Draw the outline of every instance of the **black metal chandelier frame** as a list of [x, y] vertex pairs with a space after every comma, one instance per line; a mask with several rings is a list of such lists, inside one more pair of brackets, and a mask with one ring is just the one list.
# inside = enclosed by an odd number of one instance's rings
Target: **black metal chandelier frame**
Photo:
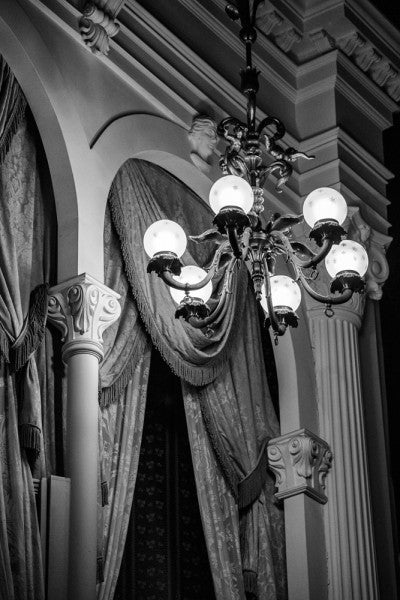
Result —
[[[248, 266], [257, 300], [261, 300], [263, 284], [268, 310], [267, 319], [276, 337], [283, 335], [288, 326], [297, 326], [298, 319], [296, 313], [286, 306], [273, 306], [271, 291], [271, 277], [275, 274], [276, 259], [282, 255], [291, 267], [294, 277], [311, 297], [326, 305], [326, 316], [334, 314], [331, 307], [348, 301], [355, 292], [363, 292], [364, 280], [357, 272], [350, 270], [339, 273], [332, 281], [329, 295], [320, 294], [310, 285], [317, 272], [316, 267], [328, 254], [334, 244], [339, 244], [346, 233], [336, 220], [324, 219], [317, 222], [309, 234], [319, 249], [315, 252], [303, 243], [293, 240], [292, 227], [303, 221], [303, 215], [274, 215], [264, 226], [260, 216], [264, 209], [263, 185], [270, 175], [277, 177], [276, 192], [280, 192], [293, 171], [293, 164], [297, 159], [311, 160], [315, 158], [290, 147], [284, 150], [277, 142], [287, 133], [283, 124], [277, 117], [268, 116], [256, 125], [256, 98], [259, 87], [259, 72], [252, 64], [252, 48], [257, 36], [255, 25], [257, 10], [262, 0], [254, 0], [251, 7], [249, 0], [239, 0], [226, 6], [228, 16], [241, 24], [240, 37], [245, 46], [246, 66], [241, 72], [241, 90], [247, 98], [247, 117], [245, 123], [233, 117], [224, 118], [217, 127], [218, 135], [227, 142], [226, 149], [220, 160], [220, 167], [223, 175], [236, 175], [246, 180], [252, 188], [254, 196], [253, 206], [248, 214], [235, 206], [227, 206], [221, 209], [213, 221], [214, 228], [190, 239], [196, 242], [213, 241], [219, 244], [206, 276], [196, 284], [181, 283], [173, 277], [181, 274], [182, 264], [176, 255], [170, 252], [159, 252], [149, 261], [148, 272], [155, 271], [168, 286], [184, 291], [185, 295], [176, 311], [176, 317], [182, 317], [196, 328], [206, 328], [217, 318], [229, 296], [236, 265], [243, 260]], [[191, 293], [204, 287], [215, 275], [220, 266], [221, 258], [231, 256], [226, 269], [223, 288], [216, 307], [211, 314], [208, 305]], [[267, 155], [271, 156], [273, 161], [264, 162]]]

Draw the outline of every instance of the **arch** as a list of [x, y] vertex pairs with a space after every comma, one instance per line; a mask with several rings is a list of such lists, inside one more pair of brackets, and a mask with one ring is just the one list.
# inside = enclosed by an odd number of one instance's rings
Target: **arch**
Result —
[[148, 114], [138, 113], [119, 117], [112, 121], [99, 135], [92, 146], [100, 160], [105, 160], [104, 165], [110, 186], [119, 168], [130, 158], [143, 159], [158, 165], [178, 178], [195, 192], [199, 196], [206, 201], [212, 182], [221, 174], [215, 165], [208, 177], [190, 162], [190, 149], [186, 130], [180, 126], [164, 118]]
[[9, 65], [19, 82], [34, 116], [45, 150], [53, 186], [59, 230], [59, 269], [58, 278], [62, 280], [77, 274], [79, 269], [78, 260], [79, 245], [78, 240], [79, 209], [78, 202], [80, 188], [84, 189], [83, 181], [87, 178], [83, 171], [82, 155], [88, 146], [87, 141], [69, 98], [64, 81], [58, 68], [42, 38], [20, 5], [12, 0], [2, 0], [0, 7], [0, 52]]

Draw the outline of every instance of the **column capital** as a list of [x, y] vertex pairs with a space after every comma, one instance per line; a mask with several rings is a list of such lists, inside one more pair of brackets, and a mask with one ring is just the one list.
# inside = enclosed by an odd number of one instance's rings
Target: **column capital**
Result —
[[[349, 207], [348, 216], [344, 224], [348, 239], [353, 240], [361, 244], [367, 252], [369, 261], [368, 269], [365, 275], [365, 293], [354, 293], [351, 299], [346, 303], [332, 307], [333, 313], [332, 318], [353, 323], [356, 328], [360, 329], [367, 296], [374, 300], [379, 300], [382, 296], [382, 288], [389, 274], [386, 252], [392, 238], [373, 229], [363, 218], [358, 207]], [[326, 307], [309, 296], [305, 293], [305, 301], [310, 319], [326, 319], [325, 311]], [[313, 287], [319, 292], [325, 295], [329, 294], [330, 284], [330, 279], [325, 269], [321, 268], [317, 279], [312, 282]]]
[[303, 493], [309, 496], [318, 502], [323, 504], [327, 502], [327, 497], [325, 493], [325, 479], [332, 463], [332, 453], [328, 444], [316, 435], [303, 428], [270, 440], [268, 447], [268, 454], [269, 466], [276, 478], [276, 486], [278, 490], [275, 494], [277, 498], [286, 498]]
[[366, 293], [368, 297], [374, 300], [380, 300], [382, 296], [382, 288], [389, 275], [389, 269], [386, 257], [386, 251], [392, 241], [391, 237], [376, 231], [365, 221], [361, 215], [359, 207], [350, 207], [347, 230], [349, 239], [356, 241], [364, 246], [367, 252], [369, 261], [368, 269], [365, 276], [366, 284]]
[[103, 357], [103, 347], [102, 338], [104, 330], [119, 318], [121, 310], [118, 300], [121, 296], [86, 273], [83, 273], [60, 284], [50, 289], [48, 297], [48, 320], [62, 332], [63, 350], [63, 360], [67, 361], [70, 355], [81, 353], [94, 354], [100, 361]]

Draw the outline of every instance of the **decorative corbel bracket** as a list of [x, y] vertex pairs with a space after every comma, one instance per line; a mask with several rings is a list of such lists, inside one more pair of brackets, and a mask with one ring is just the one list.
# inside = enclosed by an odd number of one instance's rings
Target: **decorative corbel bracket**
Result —
[[108, 54], [110, 38], [114, 37], [119, 32], [119, 25], [115, 19], [122, 7], [125, 0], [94, 0], [86, 2], [84, 7], [82, 17], [79, 23], [79, 27], [82, 38], [86, 45], [95, 53]]
[[121, 296], [85, 273], [50, 289], [48, 299], [48, 320], [61, 331], [64, 343], [63, 352], [63, 358], [66, 363], [70, 355], [83, 352], [94, 354], [101, 360], [103, 356], [103, 347], [102, 338], [104, 330], [119, 318], [121, 310], [118, 300]]
[[275, 495], [280, 499], [291, 497], [303, 493], [309, 496], [318, 502], [323, 504], [327, 502], [327, 497], [325, 493], [325, 479], [332, 463], [332, 453], [328, 444], [316, 435], [304, 428], [270, 440], [268, 447], [268, 453], [269, 467], [276, 477], [276, 486], [278, 490]]

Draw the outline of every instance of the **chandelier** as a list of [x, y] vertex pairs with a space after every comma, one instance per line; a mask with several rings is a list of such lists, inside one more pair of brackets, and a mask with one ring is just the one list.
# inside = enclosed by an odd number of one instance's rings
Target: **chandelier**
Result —
[[[277, 117], [268, 116], [256, 125], [256, 95], [259, 89], [258, 72], [252, 63], [252, 48], [257, 36], [255, 25], [257, 8], [262, 0], [237, 0], [235, 4], [227, 4], [226, 12], [231, 19], [241, 23], [240, 38], [244, 44], [246, 55], [246, 68], [241, 70], [241, 90], [247, 98], [247, 114], [245, 123], [231, 116], [223, 119], [217, 129], [218, 135], [226, 141], [226, 149], [220, 159], [221, 177], [210, 188], [209, 203], [214, 213], [213, 228], [198, 236], [190, 236], [194, 242], [215, 241], [218, 246], [207, 272], [196, 265], [183, 266], [180, 259], [186, 248], [186, 234], [180, 225], [168, 220], [157, 221], [148, 228], [144, 237], [144, 248], [150, 259], [147, 269], [149, 273], [154, 272], [170, 287], [171, 295], [178, 305], [175, 316], [182, 317], [197, 329], [207, 327], [218, 315], [229, 298], [231, 284], [237, 264], [242, 260], [248, 266], [256, 297], [267, 314], [267, 320], [276, 338], [284, 334], [288, 326], [296, 327], [298, 322], [296, 312], [301, 300], [300, 286], [314, 299], [326, 305], [326, 316], [333, 316], [332, 306], [348, 301], [355, 292], [362, 292], [365, 284], [363, 278], [368, 266], [368, 258], [365, 249], [359, 243], [345, 239], [346, 232], [341, 226], [347, 215], [347, 205], [342, 195], [334, 189], [322, 187], [311, 192], [304, 201], [302, 215], [275, 215], [266, 223], [260, 218], [264, 209], [263, 186], [268, 176], [277, 176], [276, 190], [279, 194], [291, 174], [293, 163], [299, 159], [310, 160], [314, 158], [292, 148], [283, 149], [277, 142], [285, 135], [285, 127]], [[212, 281], [221, 263], [229, 258], [222, 291], [217, 305], [211, 314], [207, 301], [212, 293]], [[332, 278], [329, 295], [323, 295], [314, 289], [313, 282], [318, 274], [317, 267], [325, 259], [326, 270]], [[294, 239], [292, 228], [304, 220], [311, 227], [310, 246]], [[276, 264], [279, 256], [283, 256], [291, 269], [294, 278], [276, 274]]]

